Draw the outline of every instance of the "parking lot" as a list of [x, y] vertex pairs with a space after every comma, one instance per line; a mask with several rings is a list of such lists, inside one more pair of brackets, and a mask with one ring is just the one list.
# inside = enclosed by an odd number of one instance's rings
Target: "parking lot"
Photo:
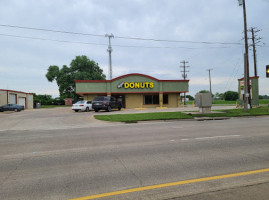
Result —
[[[135, 113], [158, 112], [193, 111], [198, 111], [198, 108], [194, 107], [169, 108], [167, 109], [125, 109], [120, 111], [114, 110], [112, 112], [100, 111], [97, 113], [93, 111], [87, 112], [77, 112], [72, 111], [70, 107], [60, 107], [62, 108], [40, 109], [35, 109], [27, 110], [19, 112], [0, 112], [0, 131], [11, 130], [50, 130], [55, 129], [78, 128], [104, 126], [107, 124], [111, 124], [111, 122], [105, 122], [94, 119], [94, 115], [120, 114]], [[233, 109], [235, 106], [217, 106], [212, 108], [212, 110], [227, 109]]]

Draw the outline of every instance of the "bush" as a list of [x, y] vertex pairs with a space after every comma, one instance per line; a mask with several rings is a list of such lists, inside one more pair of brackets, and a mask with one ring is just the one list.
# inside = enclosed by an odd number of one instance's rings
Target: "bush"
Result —
[[230, 91], [228, 91], [224, 93], [224, 99], [227, 101], [234, 101], [238, 99], [238, 92]]

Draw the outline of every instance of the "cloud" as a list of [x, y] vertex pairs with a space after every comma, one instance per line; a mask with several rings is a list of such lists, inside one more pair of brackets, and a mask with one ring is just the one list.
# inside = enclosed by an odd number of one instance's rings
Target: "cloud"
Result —
[[[236, 0], [218, 0], [214, 1], [202, 0], [177, 1], [153, 0], [135, 0], [131, 1], [113, 0], [61, 0], [57, 1], [45, 0], [38, 1], [32, 0], [11, 0], [0, 2], [0, 24], [6, 24], [85, 33], [101, 34], [112, 33], [116, 36], [122, 36], [142, 38], [151, 38], [182, 41], [186, 40], [191, 41], [242, 42], [243, 20], [242, 9]], [[188, 74], [190, 81], [190, 93], [195, 93], [201, 89], [207, 89], [209, 84], [208, 79], [208, 73], [206, 69], [213, 68], [212, 77], [212, 85], [213, 91], [223, 92], [223, 90], [237, 90], [237, 78], [241, 78], [243, 71], [243, 61], [244, 45], [210, 45], [179, 42], [175, 43], [140, 40], [121, 39], [116, 37], [111, 40], [113, 50], [112, 55], [113, 77], [129, 73], [144, 73], [160, 79], [182, 79], [180, 65], [181, 60], [188, 60], [190, 66]], [[104, 44], [106, 45], [86, 45], [71, 43], [65, 43], [8, 37], [0, 35], [1, 50], [0, 59], [0, 88], [10, 87], [24, 91], [56, 94], [58, 88], [56, 84], [48, 82], [45, 77], [46, 71], [50, 65], [67, 65], [78, 55], [86, 55], [91, 59], [97, 62], [107, 75], [108, 57], [107, 48], [108, 38], [66, 34], [0, 27], [0, 34], [17, 35], [31, 37], [40, 37], [49, 39]], [[263, 38], [262, 42], [269, 44], [269, 25], [266, 20], [269, 7], [268, 1], [259, 0], [255, 1], [247, 1], [247, 12], [248, 26], [257, 27], [262, 30], [259, 34]], [[264, 78], [263, 71], [268, 62], [269, 48], [258, 47], [258, 73]], [[269, 94], [266, 79], [260, 79], [260, 93]], [[250, 75], [253, 75], [253, 60], [250, 52]], [[146, 47], [170, 47], [168, 48], [144, 48]], [[139, 49], [129, 46], [141, 46]], [[20, 72], [16, 77], [13, 72]], [[115, 45], [122, 45], [130, 47], [120, 47]], [[177, 47], [188, 47], [188, 49]]]

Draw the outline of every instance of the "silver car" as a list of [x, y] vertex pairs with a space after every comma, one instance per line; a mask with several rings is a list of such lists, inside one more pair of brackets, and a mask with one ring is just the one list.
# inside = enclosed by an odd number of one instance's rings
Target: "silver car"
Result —
[[78, 102], [72, 105], [72, 110], [74, 110], [76, 112], [80, 111], [84, 111], [88, 112], [88, 111], [92, 110], [92, 103], [91, 101], [81, 100], [83, 101], [78, 101]]

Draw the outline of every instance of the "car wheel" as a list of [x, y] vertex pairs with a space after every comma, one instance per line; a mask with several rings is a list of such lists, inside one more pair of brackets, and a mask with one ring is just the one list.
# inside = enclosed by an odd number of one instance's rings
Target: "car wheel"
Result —
[[86, 110], [84, 111], [89, 112], [89, 107], [86, 107]]
[[13, 110], [16, 112], [18, 112], [18, 109], [16, 108]]
[[108, 106], [107, 109], [108, 112], [111, 112], [111, 106]]
[[97, 112], [100, 111], [98, 109], [94, 109], [96, 113]]
[[75, 112], [78, 112], [78, 110], [75, 110]]

